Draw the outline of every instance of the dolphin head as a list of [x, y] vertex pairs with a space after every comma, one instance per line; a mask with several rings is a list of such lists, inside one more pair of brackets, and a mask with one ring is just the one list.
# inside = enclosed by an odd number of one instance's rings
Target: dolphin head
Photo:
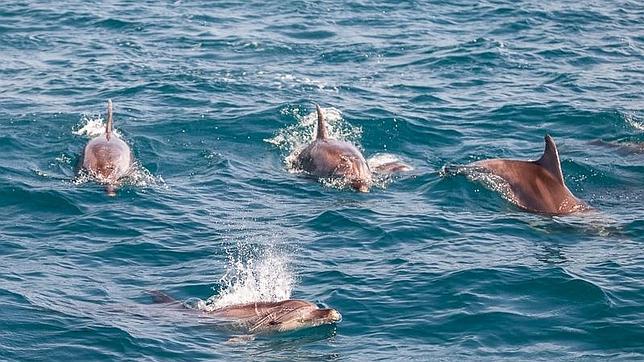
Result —
[[99, 182], [108, 183], [116, 183], [121, 177], [125, 176], [131, 165], [131, 152], [128, 146], [122, 140], [115, 136], [108, 140], [103, 136], [99, 136], [89, 142], [85, 149], [84, 156], [83, 167], [89, 171], [91, 175], [97, 178]]
[[313, 305], [306, 307], [297, 309], [280, 318], [278, 330], [282, 332], [314, 327], [322, 325], [331, 324], [341, 321], [342, 317], [340, 313], [336, 310], [331, 308], [319, 308]]
[[351, 180], [351, 187], [357, 191], [362, 192], [368, 192], [372, 182], [368, 179], [355, 179]]
[[112, 159], [99, 159], [96, 163], [93, 169], [97, 176], [97, 177], [106, 181], [116, 181], [117, 175], [117, 166]]
[[342, 320], [342, 315], [336, 310], [332, 308], [321, 308], [311, 313], [321, 324], [329, 324], [338, 322]]
[[362, 192], [368, 192], [373, 183], [372, 174], [364, 158], [361, 154], [357, 153], [358, 154], [346, 155], [342, 155], [341, 160], [335, 171], [335, 175], [345, 178], [350, 186], [357, 191]]

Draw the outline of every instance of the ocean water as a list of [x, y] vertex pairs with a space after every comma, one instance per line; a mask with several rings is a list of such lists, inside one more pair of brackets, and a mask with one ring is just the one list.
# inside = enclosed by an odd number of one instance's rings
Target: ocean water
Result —
[[[644, 7], [640, 1], [274, 1], [22, 1], [8, 0], [0, 9], [0, 360], [292, 360], [615, 359], [644, 359]], [[524, 213], [482, 184], [444, 171], [444, 167], [492, 157], [534, 159], [540, 156], [546, 132], [556, 138], [568, 187], [597, 210], [588, 214], [554, 217]], [[230, 344], [231, 335], [200, 313], [152, 303], [151, 290], [160, 290], [188, 303], [196, 301], [221, 306], [259, 300], [304, 299], [337, 309], [344, 317], [339, 324]], [[289, 160], [313, 135], [314, 102], [324, 107], [335, 136], [356, 143], [373, 163], [396, 158], [414, 167], [410, 172], [380, 179], [370, 193], [356, 193], [332, 183], [312, 180], [293, 170]], [[75, 166], [85, 143], [100, 131], [108, 97], [114, 101], [115, 128], [131, 146], [137, 161], [136, 172], [114, 198], [107, 196], [99, 184], [75, 177]]]

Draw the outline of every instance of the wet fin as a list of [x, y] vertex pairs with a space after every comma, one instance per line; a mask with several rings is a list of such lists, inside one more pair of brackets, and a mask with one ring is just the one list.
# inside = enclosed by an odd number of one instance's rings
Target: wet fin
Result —
[[112, 103], [111, 99], [108, 99], [107, 112], [107, 118], [106, 129], [105, 133], [107, 141], [109, 141], [111, 137], [112, 133], [113, 126], [112, 109]]
[[540, 166], [544, 168], [563, 185], [564, 183], [563, 176], [560, 163], [560, 160], [556, 145], [553, 139], [550, 135], [546, 134], [545, 139], [545, 149], [543, 154], [541, 158], [533, 163], [540, 165]]
[[317, 132], [316, 139], [324, 139], [328, 138], [328, 132], [326, 126], [326, 122], [322, 113], [321, 107], [317, 104], [316, 103], [317, 119], [318, 119], [317, 126]]
[[171, 297], [167, 294], [158, 290], [152, 290], [147, 292], [152, 296], [154, 304], [155, 303], [160, 304], [175, 303], [176, 301], [175, 299]]

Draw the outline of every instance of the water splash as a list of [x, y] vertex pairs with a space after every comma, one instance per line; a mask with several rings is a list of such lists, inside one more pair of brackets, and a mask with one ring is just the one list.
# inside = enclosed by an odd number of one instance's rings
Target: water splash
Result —
[[[296, 124], [287, 127], [278, 131], [275, 136], [264, 141], [274, 145], [286, 153], [284, 160], [287, 170], [292, 173], [297, 173], [302, 172], [295, 165], [295, 161], [300, 151], [312, 141], [316, 133], [317, 115], [316, 110], [302, 116], [299, 108], [292, 108], [281, 112], [284, 114], [289, 114], [293, 116], [298, 120]], [[330, 137], [336, 139], [346, 141], [355, 144], [360, 148], [359, 143], [362, 133], [362, 128], [358, 126], [353, 126], [343, 120], [341, 112], [337, 108], [330, 107], [328, 108], [322, 108], [327, 124], [327, 129]]]
[[289, 73], [279, 73], [274, 75], [275, 85], [277, 89], [286, 88], [290, 88], [303, 87], [307, 89], [322, 91], [332, 91], [337, 93], [339, 90], [338, 86], [329, 84], [328, 82], [323, 80], [313, 79], [306, 77], [299, 77]]
[[220, 292], [203, 303], [197, 303], [196, 308], [209, 311], [228, 306], [263, 301], [278, 301], [290, 298], [295, 281], [295, 274], [289, 266], [288, 258], [272, 246], [258, 253], [254, 253], [246, 247], [242, 247], [235, 253], [228, 251], [228, 263], [225, 273], [220, 280], [221, 288]]
[[[377, 153], [366, 160], [369, 167], [373, 172], [372, 176], [373, 180], [373, 186], [384, 189], [384, 188], [395, 180], [395, 175], [401, 172], [409, 172], [415, 170], [412, 166], [403, 161], [400, 156], [388, 153]], [[386, 171], [384, 172], [378, 172], [379, 169], [390, 164], [396, 164], [399, 168], [396, 172], [392, 173]]]
[[644, 121], [638, 120], [635, 114], [631, 113], [624, 113], [624, 118], [627, 124], [628, 124], [632, 127], [640, 131], [644, 131]]
[[[167, 185], [165, 181], [162, 177], [153, 174], [143, 166], [142, 166], [138, 160], [135, 160], [132, 165], [127, 175], [119, 179], [119, 188], [127, 186], [133, 186], [139, 188], [151, 188], [156, 187], [167, 188]], [[82, 168], [71, 182], [77, 186], [90, 182], [106, 183], [95, 175], [91, 174]]]
[[[76, 129], [72, 131], [73, 134], [86, 137], [91, 138], [101, 135], [105, 133], [105, 120], [99, 115], [88, 115], [86, 114], [82, 116], [80, 125], [78, 125]], [[119, 132], [117, 128], [113, 128], [113, 133], [120, 138], [124, 138]]]

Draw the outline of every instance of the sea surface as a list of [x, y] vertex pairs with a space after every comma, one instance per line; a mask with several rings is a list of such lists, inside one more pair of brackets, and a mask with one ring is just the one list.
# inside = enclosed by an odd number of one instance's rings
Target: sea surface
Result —
[[[7, 0], [0, 7], [0, 359], [13, 361], [346, 360], [644, 360], [644, 4], [640, 1], [217, 1], [195, 0], [161, 1]], [[566, 183], [572, 192], [596, 209], [589, 213], [554, 217], [523, 212], [485, 185], [444, 168], [487, 158], [536, 159], [542, 154], [546, 132], [557, 141]], [[330, 182], [318, 182], [294, 170], [290, 161], [314, 135], [315, 103], [320, 104], [330, 122], [333, 136], [356, 143], [372, 164], [397, 159], [414, 167], [410, 172], [379, 178], [370, 193], [357, 193]], [[292, 333], [242, 338], [216, 324], [195, 305], [219, 306], [288, 298], [304, 299], [337, 309], [344, 317], [340, 323]], [[116, 132], [130, 144], [137, 162], [135, 172], [112, 198], [93, 180], [76, 177], [76, 164], [88, 139], [101, 133], [107, 99], [113, 99]], [[169, 294], [193, 309], [181, 309], [153, 303], [150, 290]]]

